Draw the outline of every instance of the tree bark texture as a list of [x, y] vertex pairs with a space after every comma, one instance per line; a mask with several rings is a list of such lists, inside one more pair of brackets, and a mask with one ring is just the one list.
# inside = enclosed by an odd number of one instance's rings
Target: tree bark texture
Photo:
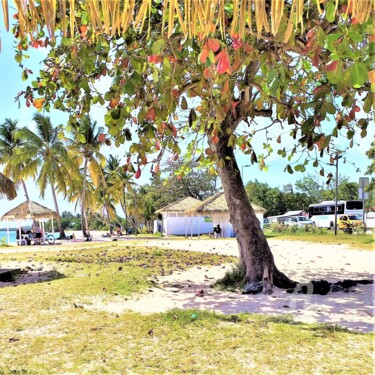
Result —
[[219, 173], [229, 211], [230, 219], [236, 234], [240, 255], [240, 259], [246, 268], [244, 293], [257, 293], [262, 292], [267, 294], [271, 294], [273, 285], [282, 288], [287, 288], [294, 287], [295, 283], [277, 269], [272, 253], [262, 229], [248, 198], [241, 178], [240, 171], [236, 162], [233, 148], [228, 146], [229, 136], [225, 130], [229, 126], [224, 121], [218, 136], [219, 140], [216, 144], [210, 143], [212, 149], [216, 152], [219, 159], [224, 160], [224, 166], [218, 168]]
[[81, 223], [83, 236], [89, 238], [90, 234], [88, 228], [87, 216], [86, 213], [85, 196], [87, 181], [87, 176], [88, 160], [86, 156], [85, 159], [84, 164], [83, 179], [83, 183], [81, 197]]

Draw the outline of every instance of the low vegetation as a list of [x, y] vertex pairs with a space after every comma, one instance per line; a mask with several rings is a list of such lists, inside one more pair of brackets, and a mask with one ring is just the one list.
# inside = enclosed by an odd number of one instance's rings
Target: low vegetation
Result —
[[302, 241], [322, 243], [344, 244], [357, 249], [366, 250], [374, 250], [374, 234], [363, 233], [363, 231], [356, 231], [352, 234], [345, 233], [340, 229], [335, 237], [334, 231], [321, 228], [317, 228], [313, 226], [309, 226], [302, 228], [295, 226], [285, 226], [281, 224], [272, 224], [269, 228], [265, 228], [265, 233], [267, 238], [271, 238], [283, 240], [298, 241]]
[[149, 374], [172, 373], [196, 373], [217, 374], [240, 373], [336, 373], [357, 374], [360, 367], [363, 374], [370, 374], [372, 370], [368, 356], [373, 336], [369, 334], [355, 334], [339, 328], [322, 325], [309, 325], [296, 323], [291, 316], [269, 317], [246, 314], [224, 316], [209, 312], [190, 310], [175, 310], [168, 313], [145, 316], [137, 313], [112, 313], [89, 307], [91, 302], [100, 300], [104, 303], [121, 300], [125, 303], [130, 295], [145, 291], [150, 287], [152, 277], [196, 266], [237, 262], [235, 258], [209, 254], [128, 246], [120, 244], [92, 244], [81, 244], [58, 251], [35, 252], [1, 255], [2, 261], [7, 262], [11, 260], [34, 269], [48, 266], [51, 270], [48, 281], [0, 288], [1, 333], [0, 340], [0, 374], [107, 373], [145, 373]]

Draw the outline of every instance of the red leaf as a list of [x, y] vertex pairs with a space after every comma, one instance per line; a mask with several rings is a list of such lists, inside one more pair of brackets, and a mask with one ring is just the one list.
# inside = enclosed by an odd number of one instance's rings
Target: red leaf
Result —
[[233, 36], [232, 39], [232, 46], [234, 50], [238, 50], [238, 49], [242, 48], [243, 44], [242, 40], [237, 36]]
[[157, 64], [162, 62], [163, 61], [163, 57], [158, 55], [150, 55], [152, 56], [148, 56], [148, 60], [149, 62]]
[[349, 116], [352, 121], [355, 117], [355, 112], [357, 112], [353, 109], [349, 112]]
[[312, 63], [315, 67], [318, 67], [319, 63], [319, 53], [317, 52], [316, 51], [314, 55], [311, 59]]
[[156, 150], [160, 150], [161, 146], [160, 147], [160, 142], [158, 139], [155, 144], [155, 148]]
[[224, 73], [229, 72], [230, 68], [230, 63], [229, 56], [227, 50], [223, 50], [216, 56], [217, 66], [217, 70], [219, 74], [223, 74]]
[[87, 26], [85, 25], [81, 25], [80, 28], [81, 33], [81, 37], [84, 38], [86, 36], [87, 32]]
[[353, 109], [356, 111], [354, 112], [360, 112], [360, 107], [356, 105], [356, 107], [355, 105]]
[[138, 168], [138, 169], [136, 173], [135, 174], [135, 178], [138, 179], [139, 179], [141, 175], [141, 171], [139, 167]]
[[218, 39], [210, 38], [212, 39], [208, 39], [207, 44], [208, 48], [213, 51], [215, 52], [219, 50], [220, 46], [220, 43]]
[[105, 134], [99, 134], [98, 136], [98, 140], [101, 142], [103, 142], [104, 141], [106, 137]]
[[217, 144], [219, 141], [219, 137], [216, 135], [215, 134], [212, 138], [212, 142], [215, 144]]
[[232, 114], [235, 119], [237, 118], [237, 114], [235, 109], [236, 107], [239, 103], [239, 101], [236, 101], [231, 103], [232, 109]]
[[306, 36], [308, 39], [314, 37], [315, 33], [314, 29], [313, 29], [309, 30], [309, 31], [306, 35]]
[[246, 143], [242, 143], [241, 145], [241, 149], [244, 151], [246, 148]]
[[29, 107], [30, 107], [30, 101], [28, 100], [26, 100], [26, 106]]
[[325, 70], [328, 72], [329, 71], [334, 71], [336, 70], [338, 65], [338, 61], [332, 61], [325, 66]]

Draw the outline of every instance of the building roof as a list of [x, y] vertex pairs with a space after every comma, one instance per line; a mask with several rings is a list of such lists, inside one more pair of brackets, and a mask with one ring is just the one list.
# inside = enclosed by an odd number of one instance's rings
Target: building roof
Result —
[[175, 212], [182, 213], [182, 215], [185, 211], [190, 209], [195, 206], [199, 203], [201, 203], [201, 201], [197, 199], [190, 197], [185, 197], [164, 207], [160, 209], [155, 212], [156, 214], [160, 214], [170, 212]]
[[[219, 192], [213, 196], [208, 198], [204, 201], [199, 203], [195, 206], [185, 211], [185, 215], [192, 216], [198, 214], [203, 215], [207, 215], [207, 216], [218, 213], [226, 213], [229, 211], [225, 197], [223, 192]], [[264, 213], [268, 211], [262, 207], [252, 203], [250, 204], [256, 213]]]
[[44, 219], [57, 218], [58, 214], [54, 211], [33, 201], [28, 200], [7, 212], [2, 216], [1, 220], [13, 220], [34, 219]]

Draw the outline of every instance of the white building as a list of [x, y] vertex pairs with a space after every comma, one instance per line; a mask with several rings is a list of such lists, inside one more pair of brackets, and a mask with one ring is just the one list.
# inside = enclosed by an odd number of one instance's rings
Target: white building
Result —
[[[186, 211], [185, 215], [199, 216], [204, 217], [211, 217], [213, 226], [215, 226], [219, 224], [222, 229], [222, 233], [221, 236], [226, 238], [235, 236], [234, 230], [232, 225], [229, 220], [229, 212], [223, 191], [218, 193], [202, 202], [200, 202], [192, 209]], [[259, 221], [262, 229], [263, 229], [263, 217], [267, 210], [255, 204], [251, 203], [251, 207], [252, 206]]]
[[166, 236], [173, 235], [193, 236], [210, 233], [212, 232], [212, 222], [211, 218], [200, 215], [186, 216], [184, 215], [185, 211], [190, 210], [198, 204], [202, 202], [201, 201], [191, 197], [183, 198], [164, 207], [155, 212], [160, 218], [154, 221], [154, 233], [159, 232]]

